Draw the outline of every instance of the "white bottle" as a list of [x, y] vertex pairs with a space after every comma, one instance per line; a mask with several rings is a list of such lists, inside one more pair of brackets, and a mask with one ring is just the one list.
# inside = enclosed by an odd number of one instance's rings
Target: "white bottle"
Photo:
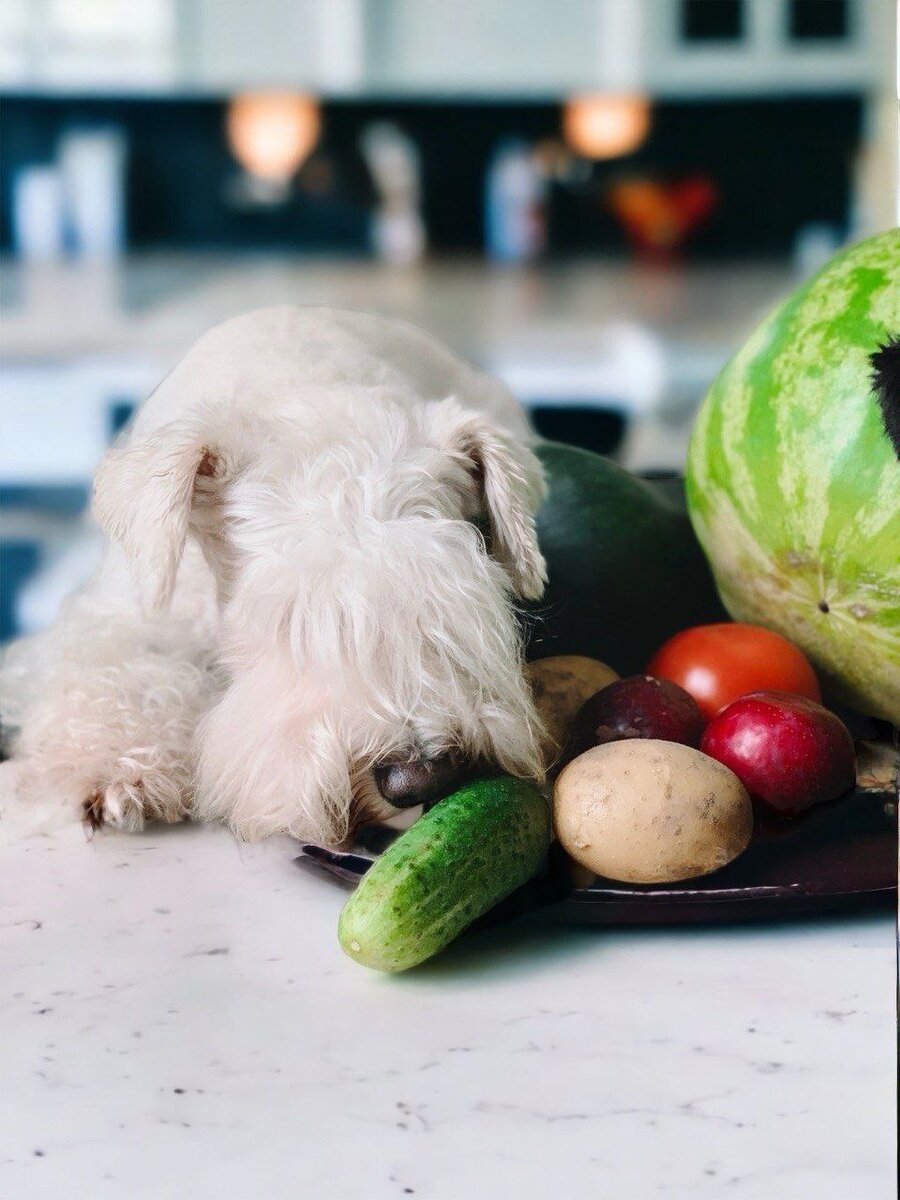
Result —
[[123, 253], [125, 241], [125, 176], [126, 142], [124, 133], [115, 127], [91, 129], [75, 129], [64, 135], [60, 143], [59, 156], [63, 178], [68, 227], [76, 255], [91, 258], [111, 259]]
[[372, 223], [372, 245], [378, 259], [399, 265], [410, 265], [422, 258], [426, 245], [426, 233], [420, 210], [421, 194], [421, 169], [418, 151], [412, 140], [392, 123], [380, 122], [366, 128], [360, 140], [360, 146], [379, 196], [379, 202]]
[[16, 254], [29, 261], [51, 261], [61, 257], [63, 246], [63, 188], [59, 170], [50, 166], [31, 166], [22, 169], [15, 178], [13, 189], [12, 213], [13, 243]]
[[545, 236], [544, 211], [544, 180], [533, 154], [525, 143], [511, 139], [500, 144], [489, 164], [486, 183], [485, 210], [485, 246], [488, 257], [496, 261], [523, 262], [536, 258], [544, 248]]

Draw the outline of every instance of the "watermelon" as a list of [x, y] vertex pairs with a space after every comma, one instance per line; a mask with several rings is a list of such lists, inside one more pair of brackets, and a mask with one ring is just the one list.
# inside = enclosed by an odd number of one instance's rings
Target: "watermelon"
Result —
[[863, 712], [900, 723], [900, 463], [896, 444], [896, 357], [900, 350], [900, 230], [895, 229], [845, 249], [768, 317], [717, 377], [700, 410], [691, 438], [686, 481], [689, 512], [695, 531], [709, 559], [723, 603], [735, 619], [767, 626], [795, 641], [813, 661], [831, 695]]

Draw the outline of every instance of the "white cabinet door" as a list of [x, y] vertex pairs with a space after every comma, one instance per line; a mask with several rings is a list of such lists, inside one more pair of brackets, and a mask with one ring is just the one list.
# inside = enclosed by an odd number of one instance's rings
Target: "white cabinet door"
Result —
[[0, 485], [28, 486], [87, 485], [109, 441], [113, 410], [124, 404], [140, 402], [153, 388], [163, 373], [158, 364], [128, 360], [25, 365], [7, 365], [0, 369]]
[[589, 85], [596, 77], [598, 53], [597, 0], [433, 0], [377, 0], [367, 6], [368, 84], [386, 93], [525, 95]]
[[848, 0], [849, 30], [846, 38], [833, 41], [794, 41], [789, 37], [788, 0], [744, 0], [744, 31], [735, 41], [685, 42], [680, 33], [680, 0], [646, 0], [656, 19], [645, 22], [645, 66], [648, 88], [656, 95], [673, 98], [818, 93], [863, 90], [887, 75], [880, 42], [892, 42], [891, 0]]
[[109, 0], [1, 0], [0, 5], [0, 86], [48, 91], [151, 92], [171, 90], [176, 81], [178, 58], [178, 0], [140, 0], [139, 4]]
[[187, 79], [193, 87], [203, 91], [225, 91], [283, 87], [332, 92], [355, 91], [362, 79], [364, 0], [290, 0], [196, 0], [186, 14], [182, 37], [182, 55]]

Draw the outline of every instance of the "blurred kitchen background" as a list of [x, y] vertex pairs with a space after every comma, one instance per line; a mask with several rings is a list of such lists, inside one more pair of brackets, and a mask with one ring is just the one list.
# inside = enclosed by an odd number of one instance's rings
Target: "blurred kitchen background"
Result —
[[765, 311], [844, 242], [895, 223], [896, 149], [893, 0], [139, 0], [3, 0], [0, 4], [0, 341], [2, 556], [0, 636], [43, 626], [89, 567], [95, 548], [79, 517], [97, 458], [132, 410], [207, 326], [255, 306], [294, 301], [375, 309], [418, 323], [508, 382], [546, 435], [590, 446], [642, 471], [680, 468], [694, 411], [715, 372]]

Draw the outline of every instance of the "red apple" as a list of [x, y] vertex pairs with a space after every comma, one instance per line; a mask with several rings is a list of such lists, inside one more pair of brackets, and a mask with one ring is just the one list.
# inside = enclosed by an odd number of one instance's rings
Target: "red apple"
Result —
[[852, 739], [846, 727], [837, 716], [814, 701], [798, 695], [773, 691], [760, 691], [743, 696], [729, 705], [709, 723], [703, 737], [700, 750], [732, 769], [752, 795], [782, 813], [798, 813], [816, 804], [834, 799], [855, 784], [855, 753]]

